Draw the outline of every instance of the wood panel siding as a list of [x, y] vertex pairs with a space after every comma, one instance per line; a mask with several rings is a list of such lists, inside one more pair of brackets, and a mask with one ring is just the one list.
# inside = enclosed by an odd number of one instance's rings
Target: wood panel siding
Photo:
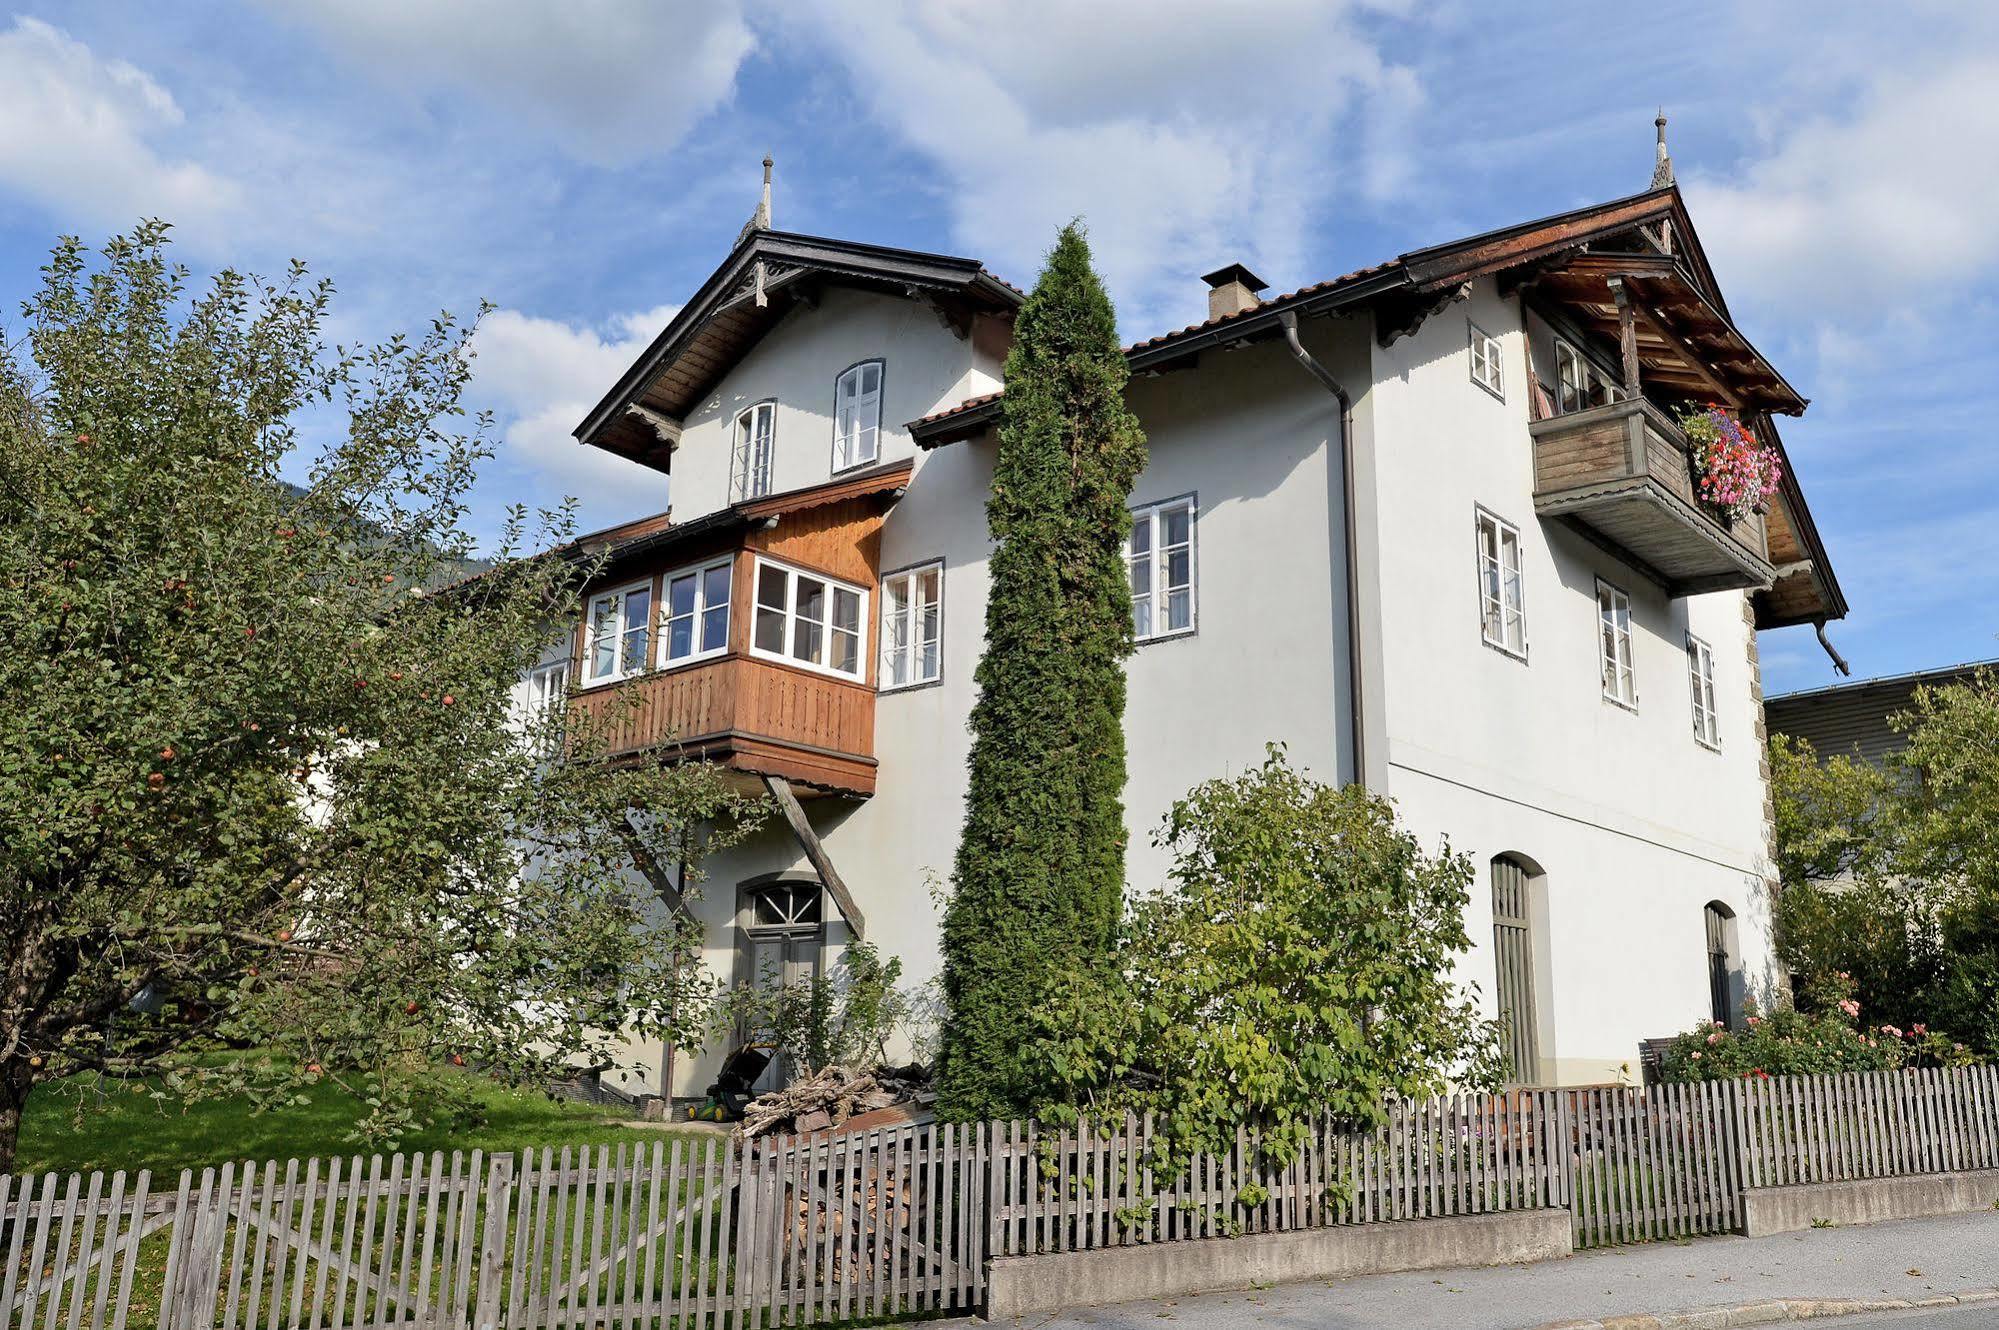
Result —
[[1774, 577], [1762, 514], [1727, 523], [1696, 497], [1687, 443], [1676, 425], [1648, 400], [1633, 399], [1529, 423], [1535, 446], [1536, 509], [1544, 518], [1564, 520], [1665, 586], [1675, 596], [1723, 590], [1769, 587]]
[[867, 588], [879, 567], [880, 532], [885, 516], [878, 501], [871, 496], [827, 504], [782, 515], [775, 527], [750, 533], [748, 547], [786, 563], [823, 573]]
[[746, 772], [778, 775], [822, 789], [868, 795], [875, 789], [875, 762], [872, 752], [875, 691], [869, 685], [734, 653], [723, 657], [644, 675], [621, 684], [581, 691], [573, 696], [571, 711], [613, 758], [648, 756], [669, 760], [705, 760]]

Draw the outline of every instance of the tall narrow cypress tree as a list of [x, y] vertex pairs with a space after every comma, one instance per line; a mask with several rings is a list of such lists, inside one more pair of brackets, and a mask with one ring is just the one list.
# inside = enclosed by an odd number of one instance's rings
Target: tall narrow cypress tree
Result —
[[1131, 598], [1123, 554], [1130, 527], [1128, 493], [1145, 460], [1145, 437], [1122, 397], [1128, 378], [1111, 303], [1094, 271], [1082, 228], [1073, 222], [1063, 230], [1034, 290], [1019, 312], [1008, 358], [998, 450], [987, 515], [995, 545], [975, 708], [966, 814], [943, 936], [946, 1017], [939, 1067], [939, 1105], [946, 1118], [962, 1121], [1022, 1113], [1037, 1094], [1018, 1058], [1025, 1013], [1040, 1001], [1050, 974], [1103, 964], [1117, 923], [1124, 880], [1124, 659], [1132, 649]]

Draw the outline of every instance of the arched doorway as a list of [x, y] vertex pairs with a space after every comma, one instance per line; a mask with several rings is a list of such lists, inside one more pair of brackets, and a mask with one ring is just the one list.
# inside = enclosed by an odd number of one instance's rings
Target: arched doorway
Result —
[[1731, 1028], [1736, 1026], [1740, 1010], [1739, 983], [1739, 965], [1735, 914], [1727, 905], [1718, 901], [1712, 901], [1704, 907], [1704, 916], [1711, 1014], [1713, 1020]]
[[1541, 1076], [1539, 985], [1534, 941], [1542, 875], [1536, 866], [1519, 855], [1502, 854], [1491, 861], [1492, 906], [1497, 1007], [1504, 1048], [1508, 1055], [1515, 1083], [1531, 1083]]
[[[823, 887], [816, 877], [791, 872], [754, 878], [739, 884], [735, 985], [763, 989], [788, 988], [818, 979], [822, 971], [827, 937]], [[753, 1088], [760, 1093], [781, 1087], [797, 1072], [781, 1057], [773, 1057]], [[771, 1032], [744, 1028], [737, 1033], [742, 1043], [758, 1042], [769, 1037]]]

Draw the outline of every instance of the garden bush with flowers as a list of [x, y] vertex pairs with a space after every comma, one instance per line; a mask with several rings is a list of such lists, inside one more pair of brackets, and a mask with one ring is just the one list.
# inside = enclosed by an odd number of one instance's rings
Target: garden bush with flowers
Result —
[[1763, 1015], [1747, 1002], [1741, 1030], [1708, 1020], [1677, 1036], [1662, 1060], [1665, 1080], [1682, 1082], [1896, 1070], [1904, 1067], [1968, 1065], [1975, 1059], [1965, 1045], [1919, 1023], [1905, 1029], [1889, 1023], [1870, 1025], [1861, 1020], [1862, 1006], [1848, 983], [1844, 992], [1809, 1014], [1788, 1007]]
[[1765, 445], [1724, 406], [1711, 405], [1682, 412], [1677, 421], [1689, 444], [1696, 486], [1700, 497], [1732, 522], [1746, 520], [1752, 512], [1763, 509], [1776, 493], [1782, 477], [1782, 462], [1775, 448]]

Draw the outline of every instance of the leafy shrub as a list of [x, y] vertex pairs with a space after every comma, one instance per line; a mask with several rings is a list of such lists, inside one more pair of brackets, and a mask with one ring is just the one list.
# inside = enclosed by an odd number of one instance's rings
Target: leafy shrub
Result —
[[1325, 1113], [1359, 1126], [1379, 1122], [1386, 1097], [1498, 1083], [1502, 1062], [1496, 1028], [1452, 981], [1453, 960], [1470, 945], [1462, 920], [1474, 869], [1462, 854], [1429, 855], [1397, 824], [1392, 806], [1356, 786], [1334, 789], [1294, 771], [1274, 745], [1263, 765], [1241, 776], [1205, 782], [1172, 808], [1155, 838], [1174, 855], [1171, 889], [1139, 897], [1128, 906], [1114, 970], [1070, 976], [1038, 1011], [1026, 1054], [1040, 1079], [1060, 1089], [1038, 1112], [1052, 1122], [1153, 1112], [1166, 1168], [1232, 1144], [1240, 1127], [1260, 1129], [1267, 1166], [1286, 1163]]
[[753, 984], [734, 989], [716, 1005], [713, 1027], [717, 1035], [728, 1036], [742, 1030], [754, 1031], [761, 1041], [771, 1044], [796, 1074], [809, 1077], [834, 1064], [857, 1070], [871, 1070], [886, 1061], [887, 1045], [911, 1013], [911, 996], [898, 987], [902, 969], [899, 958], [883, 959], [871, 942], [850, 941], [833, 972], [791, 982]]
[[1889, 1022], [1863, 1026], [1859, 1021], [1862, 1007], [1847, 975], [1826, 976], [1817, 995], [1822, 1009], [1803, 1011], [1786, 1007], [1765, 1016], [1747, 1003], [1742, 1030], [1735, 1031], [1717, 1022], [1704, 1022], [1677, 1036], [1663, 1059], [1663, 1072], [1668, 1081], [1688, 1082], [1791, 1075], [1820, 1075], [1891, 1070], [1909, 1066], [1963, 1066], [1974, 1060], [1968, 1047], [1919, 1022], [1905, 1029]]

